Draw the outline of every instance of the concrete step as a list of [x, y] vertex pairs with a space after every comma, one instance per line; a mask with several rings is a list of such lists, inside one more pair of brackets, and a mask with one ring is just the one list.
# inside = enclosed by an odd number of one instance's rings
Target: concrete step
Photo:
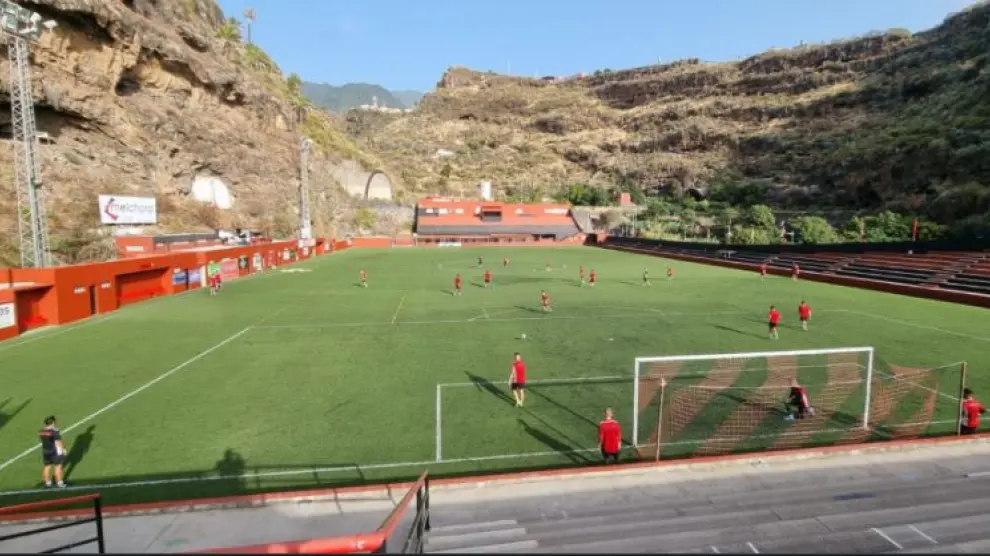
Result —
[[932, 554], [939, 553], [962, 553], [985, 554], [990, 553], [990, 539], [983, 539], [974, 541], [950, 544], [944, 544], [923, 548], [903, 551], [906, 553], [928, 553]]
[[460, 550], [466, 548], [482, 546], [490, 546], [523, 540], [527, 533], [526, 529], [521, 527], [501, 528], [486, 530], [477, 530], [461, 532], [450, 532], [438, 535], [431, 531], [426, 538], [425, 545], [427, 551], [432, 552], [438, 550]]

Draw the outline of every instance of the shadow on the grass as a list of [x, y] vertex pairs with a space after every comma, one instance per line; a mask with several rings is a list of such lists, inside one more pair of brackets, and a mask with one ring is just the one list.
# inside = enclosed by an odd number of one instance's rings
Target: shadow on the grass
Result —
[[[587, 417], [578, 413], [569, 407], [557, 401], [550, 396], [541, 392], [539, 388], [531, 388], [528, 393], [544, 400], [558, 408], [570, 414], [576, 418], [596, 428], [600, 424]], [[602, 409], [604, 412], [604, 407]]]
[[21, 403], [20, 405], [8, 412], [6, 409], [12, 400], [12, 398], [8, 398], [0, 403], [0, 430], [4, 427], [26, 408], [27, 405], [31, 403], [32, 399], [28, 399]]
[[67, 482], [73, 472], [89, 451], [94, 440], [96, 425], [90, 425], [87, 430], [74, 438], [71, 445], [64, 464], [64, 477]]
[[[96, 493], [101, 493], [104, 505], [114, 505], [187, 500], [270, 493], [282, 491], [328, 488], [368, 484], [382, 481], [367, 477], [358, 463], [297, 465], [251, 465], [236, 450], [226, 449], [210, 470], [89, 478], [70, 480], [68, 489], [44, 489], [40, 482], [14, 492], [0, 492], [0, 507], [18, 504]], [[73, 454], [71, 450], [69, 456], [78, 458], [72, 468], [78, 475], [84, 449]], [[409, 472], [414, 477], [424, 470], [412, 468]]]
[[764, 339], [768, 337], [765, 335], [754, 333], [723, 325], [716, 324], [712, 326], [717, 329], [738, 334], [746, 336]]
[[543, 313], [542, 309], [538, 309], [533, 307], [522, 305], [515, 305], [515, 308], [527, 312], [537, 314], [541, 314]]
[[466, 370], [465, 373], [469, 378], [470, 381], [480, 390], [486, 391], [497, 398], [509, 404], [514, 405], [515, 403], [515, 399], [503, 389], [494, 384], [486, 378], [476, 375]]
[[517, 417], [517, 422], [522, 426], [526, 433], [549, 448], [551, 451], [560, 453], [560, 455], [567, 458], [573, 463], [585, 463], [589, 460], [584, 455], [575, 451], [577, 448], [571, 445], [561, 441], [541, 430], [531, 426], [523, 419]]

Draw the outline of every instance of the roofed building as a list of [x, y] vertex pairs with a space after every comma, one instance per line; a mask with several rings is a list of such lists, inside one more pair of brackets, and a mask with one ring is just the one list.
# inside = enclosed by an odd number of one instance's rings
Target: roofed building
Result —
[[416, 233], [419, 242], [428, 242], [432, 239], [439, 241], [536, 241], [541, 240], [560, 241], [577, 236], [580, 232], [571, 214], [571, 205], [554, 203], [522, 204], [430, 197], [419, 202], [416, 211]]

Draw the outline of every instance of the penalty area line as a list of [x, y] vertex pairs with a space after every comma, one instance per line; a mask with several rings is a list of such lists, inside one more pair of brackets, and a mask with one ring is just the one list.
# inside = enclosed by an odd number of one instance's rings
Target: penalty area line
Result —
[[[211, 347], [190, 358], [137, 388], [122, 396], [66, 428], [61, 432], [68, 433], [117, 406], [125, 401], [149, 388], [226, 345], [240, 337], [249, 331], [252, 327], [247, 327], [215, 344]], [[0, 471], [29, 455], [39, 449], [41, 445], [35, 445], [28, 449], [0, 464]]]
[[406, 299], [405, 293], [401, 298], [391, 320], [391, 324], [396, 324], [397, 319]]

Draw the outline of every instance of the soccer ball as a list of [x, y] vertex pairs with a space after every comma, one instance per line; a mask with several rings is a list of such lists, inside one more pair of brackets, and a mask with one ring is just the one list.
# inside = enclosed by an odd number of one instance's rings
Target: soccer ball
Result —
[[524, 333], [522, 333], [520, 337], [523, 340], [527, 339], [526, 338], [526, 334]]

